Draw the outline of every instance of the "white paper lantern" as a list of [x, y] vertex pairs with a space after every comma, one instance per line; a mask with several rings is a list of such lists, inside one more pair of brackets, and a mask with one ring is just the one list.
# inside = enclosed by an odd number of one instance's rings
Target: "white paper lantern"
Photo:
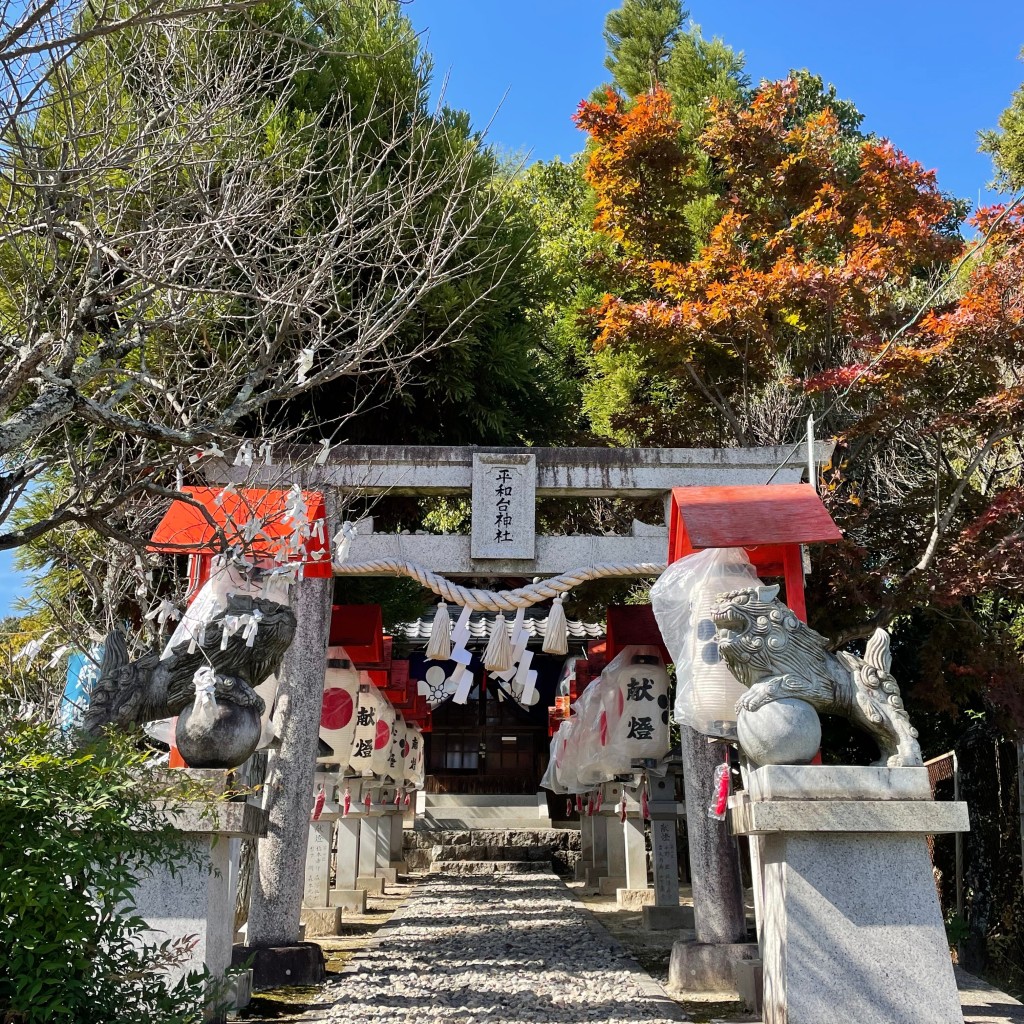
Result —
[[321, 716], [320, 737], [331, 749], [333, 753], [317, 758], [318, 763], [336, 763], [346, 766], [351, 752], [356, 726], [356, 709], [358, 702], [360, 676], [358, 671], [353, 668], [350, 660], [339, 658], [339, 665], [326, 669]]
[[617, 774], [631, 771], [633, 759], [661, 759], [669, 750], [669, 677], [658, 648], [633, 645], [625, 648], [606, 669], [614, 684], [612, 691], [622, 710], [611, 726], [609, 745], [612, 754], [611, 765]]
[[373, 687], [378, 709], [373, 754], [370, 767], [374, 775], [381, 777], [390, 774], [391, 769], [390, 758], [392, 741], [395, 729], [397, 714], [394, 708], [378, 689]]

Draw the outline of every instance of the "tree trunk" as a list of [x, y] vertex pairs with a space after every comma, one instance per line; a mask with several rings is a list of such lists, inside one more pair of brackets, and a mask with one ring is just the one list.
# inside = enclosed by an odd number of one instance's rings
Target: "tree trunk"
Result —
[[254, 879], [246, 944], [262, 947], [295, 944], [300, 938], [300, 916], [313, 784], [331, 614], [333, 579], [302, 579], [296, 586], [295, 610], [297, 621], [296, 635], [284, 659], [275, 714], [281, 742], [269, 765], [267, 784], [268, 835], [259, 841], [257, 871]]

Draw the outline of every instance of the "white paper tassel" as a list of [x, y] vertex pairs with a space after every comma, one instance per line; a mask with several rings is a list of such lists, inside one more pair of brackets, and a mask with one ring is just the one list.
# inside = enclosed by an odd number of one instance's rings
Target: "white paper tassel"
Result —
[[563, 598], [560, 594], [554, 601], [547, 620], [544, 643], [542, 649], [544, 653], [559, 655], [566, 655], [568, 651], [568, 632], [567, 623], [563, 607]]
[[490, 672], [506, 672], [512, 667], [512, 648], [503, 614], [499, 613], [494, 621], [489, 641], [484, 654], [484, 668]]
[[451, 621], [446, 602], [441, 601], [438, 605], [431, 631], [430, 638], [425, 652], [428, 660], [447, 661], [451, 656]]

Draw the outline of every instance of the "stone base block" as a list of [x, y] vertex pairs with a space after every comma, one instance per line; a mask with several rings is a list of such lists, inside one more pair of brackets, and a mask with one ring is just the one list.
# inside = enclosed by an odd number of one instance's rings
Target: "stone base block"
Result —
[[643, 925], [645, 929], [663, 931], [667, 930], [688, 929], [692, 930], [695, 926], [694, 911], [693, 906], [664, 906], [646, 905], [642, 908], [643, 918]]
[[383, 879], [384, 883], [392, 885], [397, 884], [397, 870], [393, 867], [383, 867], [375, 869], [375, 877]]
[[400, 861], [391, 861], [389, 867], [395, 871], [399, 875], [408, 874], [408, 867], [405, 860]]
[[626, 887], [626, 880], [624, 876], [603, 876], [598, 879], [598, 891], [601, 896], [615, 896], [618, 889]]
[[342, 920], [342, 906], [335, 906], [315, 908], [301, 907], [300, 921], [305, 927], [305, 935], [311, 938], [320, 936], [335, 935], [339, 933]]
[[734, 978], [737, 991], [747, 1011], [753, 1014], [760, 1015], [762, 1011], [763, 1001], [763, 963], [761, 959], [738, 960], [734, 965]]
[[234, 946], [232, 952], [232, 966], [240, 966], [251, 958], [252, 984], [253, 991], [272, 989], [289, 986], [308, 986], [320, 984], [325, 978], [325, 960], [320, 946], [315, 943], [302, 943], [288, 946], [259, 948], [247, 946]]
[[357, 878], [356, 883], [356, 888], [363, 890], [368, 893], [378, 895], [383, 894], [384, 888], [384, 880], [382, 877], [370, 876], [362, 876]]
[[585, 868], [585, 882], [588, 887], [596, 889], [599, 887], [600, 880], [608, 869], [605, 867], [596, 867], [588, 864]]
[[633, 911], [637, 911], [649, 904], [653, 904], [655, 897], [654, 889], [636, 889], [620, 888], [616, 890], [616, 905], [621, 909]]
[[576, 863], [574, 873], [574, 880], [579, 881], [585, 881], [587, 876], [588, 865], [581, 861]]
[[347, 911], [365, 915], [366, 909], [366, 891], [362, 889], [350, 890], [335, 889], [330, 891], [330, 905]]
[[[829, 1018], [841, 1006], [844, 1019], [862, 1024], [961, 1024], [963, 1018], [925, 837], [880, 831], [874, 834], [793, 832], [766, 836], [763, 851], [765, 875], [764, 962], [764, 1024], [809, 1024]], [[875, 801], [879, 819], [891, 810], [899, 815], [899, 801]], [[844, 802], [820, 801], [840, 814]]]
[[668, 971], [668, 987], [681, 992], [713, 992], [737, 995], [734, 966], [737, 961], [754, 959], [759, 957], [757, 943], [714, 944], [691, 941], [678, 941], [673, 944]]

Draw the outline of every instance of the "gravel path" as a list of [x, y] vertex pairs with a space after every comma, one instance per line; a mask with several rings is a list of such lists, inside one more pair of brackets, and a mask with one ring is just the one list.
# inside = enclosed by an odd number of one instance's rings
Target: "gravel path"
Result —
[[622, 948], [590, 919], [553, 875], [506, 876], [487, 875], [473, 877], [433, 876], [422, 884], [382, 932], [380, 943], [358, 968], [327, 987], [325, 1004], [305, 1017], [306, 1021], [343, 1021], [349, 1024], [398, 1024], [544, 1022], [628, 1024], [687, 1020], [686, 1016], [642, 970], [624, 958]]

